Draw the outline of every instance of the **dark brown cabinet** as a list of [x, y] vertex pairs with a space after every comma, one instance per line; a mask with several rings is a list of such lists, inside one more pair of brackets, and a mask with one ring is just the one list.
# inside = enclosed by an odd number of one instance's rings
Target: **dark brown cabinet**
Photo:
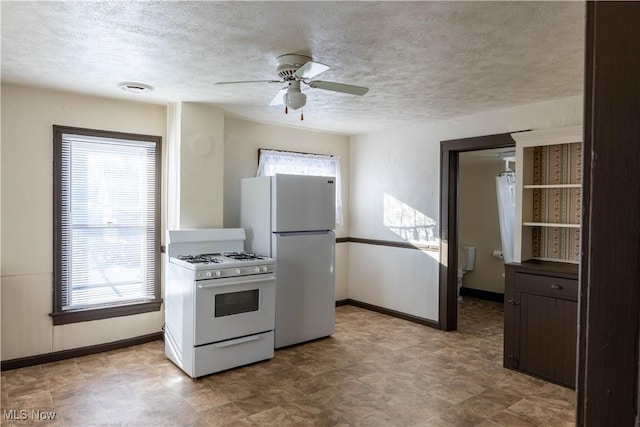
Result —
[[577, 338], [578, 265], [539, 261], [529, 261], [519, 264], [510, 264], [506, 265], [505, 301], [504, 366], [573, 388], [575, 387]]

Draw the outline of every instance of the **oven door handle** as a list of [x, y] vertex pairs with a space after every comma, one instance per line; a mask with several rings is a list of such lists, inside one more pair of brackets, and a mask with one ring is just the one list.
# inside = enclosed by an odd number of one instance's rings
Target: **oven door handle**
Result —
[[214, 288], [222, 286], [246, 284], [275, 281], [275, 276], [270, 278], [264, 278], [249, 280], [238, 282], [222, 283], [202, 284], [198, 284], [198, 289], [203, 289]]
[[253, 335], [255, 336], [250, 336], [236, 339], [219, 343], [215, 344], [214, 345], [215, 348], [224, 348], [249, 342], [256, 341], [262, 338], [260, 335]]

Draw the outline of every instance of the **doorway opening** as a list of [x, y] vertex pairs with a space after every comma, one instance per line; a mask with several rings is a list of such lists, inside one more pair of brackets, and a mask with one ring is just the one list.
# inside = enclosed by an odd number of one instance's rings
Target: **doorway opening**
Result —
[[458, 322], [458, 273], [459, 207], [459, 187], [460, 153], [496, 149], [511, 148], [516, 147], [510, 133], [500, 134], [444, 141], [441, 142], [441, 174], [440, 215], [441, 221], [440, 234], [439, 301], [439, 323], [440, 329], [447, 331], [457, 330]]

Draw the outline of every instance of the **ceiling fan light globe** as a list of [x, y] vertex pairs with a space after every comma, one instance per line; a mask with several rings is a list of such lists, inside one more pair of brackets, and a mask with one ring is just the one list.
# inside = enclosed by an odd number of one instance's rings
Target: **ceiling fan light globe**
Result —
[[306, 103], [306, 95], [299, 91], [294, 91], [290, 90], [285, 96], [285, 103], [290, 109], [296, 110], [303, 107]]

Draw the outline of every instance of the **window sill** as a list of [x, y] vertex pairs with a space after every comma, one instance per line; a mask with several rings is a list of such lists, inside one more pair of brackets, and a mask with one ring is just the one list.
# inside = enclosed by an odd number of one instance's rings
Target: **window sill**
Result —
[[156, 311], [161, 309], [162, 300], [156, 300], [156, 301], [112, 307], [80, 310], [72, 310], [61, 312], [49, 313], [53, 320], [53, 325], [59, 325], [104, 319], [138, 314]]

